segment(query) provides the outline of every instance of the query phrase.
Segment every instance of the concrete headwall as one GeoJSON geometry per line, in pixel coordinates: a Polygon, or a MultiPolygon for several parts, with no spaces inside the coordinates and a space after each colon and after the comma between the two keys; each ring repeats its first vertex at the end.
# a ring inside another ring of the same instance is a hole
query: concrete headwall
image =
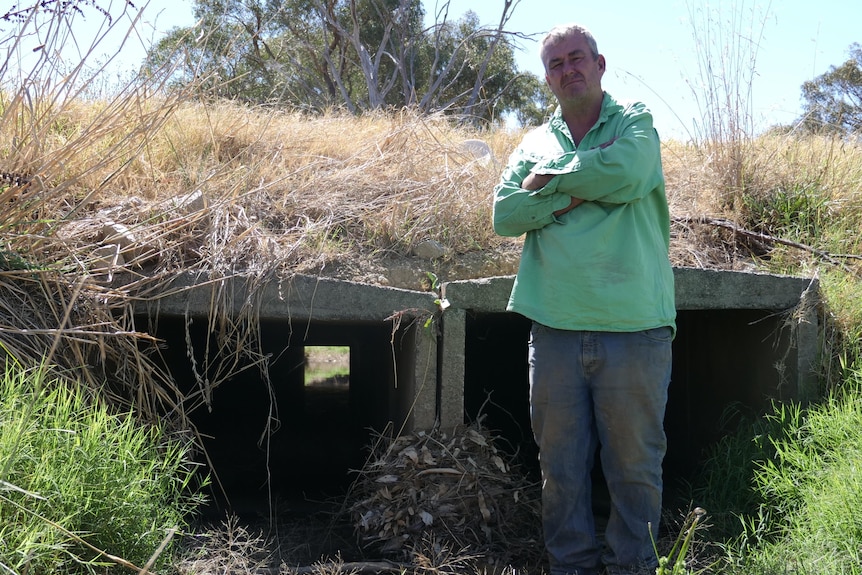
{"type": "MultiPolygon", "coordinates": [[[[680,268],[675,269],[678,332],[673,345],[674,363],[665,425],[669,440],[668,464],[683,473],[696,463],[702,450],[728,430],[721,427],[731,409],[751,413],[764,411],[773,399],[810,399],[817,394],[818,324],[817,306],[818,286],[817,280],[772,275],[680,268]]],[[[443,315],[442,362],[440,368],[440,417],[444,425],[458,423],[463,416],[476,417],[482,413],[488,426],[508,430],[509,435],[530,449],[526,350],[530,325],[524,318],[504,311],[515,278],[497,277],[474,281],[450,282],[444,286],[443,296],[450,306],[443,315]]]]}
{"type": "MultiPolygon", "coordinates": [[[[526,350],[529,322],[523,317],[504,311],[514,279],[510,276],[444,283],[439,294],[301,276],[268,281],[242,276],[214,279],[181,274],[159,296],[140,303],[135,313],[149,320],[163,340],[175,379],[192,377],[182,364],[189,361],[189,326],[197,322],[200,338],[208,338],[206,317],[252,318],[259,322],[262,351],[274,359],[268,376],[282,383],[275,397],[286,404],[302,397],[302,382],[293,369],[302,359],[302,348],[312,345],[345,345],[350,347],[350,418],[356,425],[347,429],[382,428],[391,423],[396,429],[419,430],[439,425],[448,428],[484,414],[488,425],[505,430],[529,445],[526,350]]],[[[817,280],[761,274],[679,268],[675,270],[678,332],[674,344],[674,364],[666,423],[670,446],[668,457],[672,465],[684,466],[695,459],[700,449],[720,435],[720,424],[729,405],[760,411],[773,399],[806,399],[815,396],[818,331],[816,307],[818,287],[817,280]]],[[[232,392],[225,391],[223,403],[211,405],[212,426],[222,425],[214,415],[219,409],[234,410],[244,398],[253,404],[254,370],[248,370],[232,392]]]]}

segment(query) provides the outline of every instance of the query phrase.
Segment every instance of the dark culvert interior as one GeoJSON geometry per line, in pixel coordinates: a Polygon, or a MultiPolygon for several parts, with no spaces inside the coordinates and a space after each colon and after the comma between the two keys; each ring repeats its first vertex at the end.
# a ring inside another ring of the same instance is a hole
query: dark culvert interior
{"type": "MultiPolygon", "coordinates": [[[[265,320],[260,322],[262,352],[270,356],[269,386],[247,356],[231,369],[234,375],[213,389],[208,405],[200,401],[187,413],[205,439],[208,461],[220,484],[211,490],[215,511],[260,513],[274,504],[301,507],[342,496],[355,476],[350,472],[362,467],[375,433],[384,430],[390,421],[398,428],[405,422],[412,386],[396,380],[396,371],[410,372],[402,363],[412,361],[392,344],[403,339],[411,350],[409,329],[394,338],[391,323],[296,322],[265,320]],[[339,385],[305,385],[304,359],[306,346],[344,346],[349,348],[349,383],[339,385]]],[[[795,365],[795,353],[783,328],[781,316],[767,310],[683,310],[678,313],[673,372],[665,423],[669,446],[665,464],[666,501],[673,501],[675,488],[691,478],[703,460],[705,451],[731,428],[727,413],[758,413],[767,407],[771,398],[787,399],[793,393],[783,387],[779,364],[795,365]]],[[[537,475],[537,455],[529,424],[526,349],[530,322],[514,313],[467,313],[465,339],[464,419],[469,423],[480,418],[484,427],[495,432],[513,452],[518,452],[527,472],[537,475]]],[[[199,391],[187,350],[189,340],[197,366],[203,366],[208,342],[213,350],[215,343],[203,317],[187,322],[182,316],[166,316],[153,323],[150,333],[163,340],[162,353],[167,368],[187,395],[199,391]]]]}
{"type": "MultiPolygon", "coordinates": [[[[207,403],[201,400],[203,392],[193,371],[191,357],[200,372],[206,364],[207,353],[213,358],[217,343],[203,317],[187,320],[179,316],[166,316],[153,323],[151,333],[160,339],[163,363],[185,395],[190,398],[188,416],[200,434],[207,454],[201,458],[213,477],[207,513],[220,516],[226,511],[240,516],[262,514],[274,504],[280,513],[301,513],[343,495],[368,456],[368,446],[399,410],[393,387],[392,327],[380,324],[319,323],[303,324],[264,320],[260,322],[261,352],[269,357],[268,384],[250,356],[240,357],[230,369],[234,374],[213,388],[207,403]],[[349,348],[349,376],[306,385],[306,349],[316,346],[339,346],[349,348]]],[[[206,376],[214,381],[218,375],[214,366],[206,376]]],[[[222,354],[234,356],[234,349],[223,349],[222,354]]]]}
{"type": "MultiPolygon", "coordinates": [[[[678,312],[676,337],[674,341],[674,362],[665,421],[668,444],[664,467],[665,501],[672,505],[684,482],[691,480],[703,461],[707,450],[734,427],[733,414],[752,414],[764,412],[772,398],[787,399],[793,392],[784,386],[779,365],[796,365],[796,351],[790,346],[788,330],[783,329],[783,317],[768,310],[683,310],[678,312]]],[[[504,313],[468,313],[466,327],[465,380],[465,412],[468,420],[475,420],[481,415],[484,426],[497,430],[523,457],[527,469],[538,477],[537,451],[530,432],[527,351],[530,322],[519,315],[504,313]]],[[[604,489],[597,463],[597,494],[604,489]]],[[[680,501],[684,507],[691,502],[680,501]]]]}

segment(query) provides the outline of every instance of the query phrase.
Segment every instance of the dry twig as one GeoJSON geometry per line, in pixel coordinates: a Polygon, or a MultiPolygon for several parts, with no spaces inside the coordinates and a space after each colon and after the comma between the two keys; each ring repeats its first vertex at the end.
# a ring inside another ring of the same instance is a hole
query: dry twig
{"type": "Polygon", "coordinates": [[[477,425],[461,428],[449,434],[436,431],[402,436],[381,444],[365,465],[349,496],[351,517],[360,541],[389,555],[414,552],[422,538],[431,534],[459,549],[466,549],[492,557],[512,557],[522,560],[534,557],[540,544],[538,485],[530,482],[514,458],[496,447],[497,438],[477,425]]]}
{"type": "Polygon", "coordinates": [[[829,263],[838,267],[849,273],[859,276],[857,272],[842,262],[834,259],[838,257],[860,259],[862,256],[854,255],[831,254],[826,251],[798,242],[743,228],[731,220],[704,216],[675,216],[672,220],[676,223],[690,224],[695,223],[716,226],[730,230],[735,234],[757,240],[762,242],[780,244],[806,251],[829,263]]]}

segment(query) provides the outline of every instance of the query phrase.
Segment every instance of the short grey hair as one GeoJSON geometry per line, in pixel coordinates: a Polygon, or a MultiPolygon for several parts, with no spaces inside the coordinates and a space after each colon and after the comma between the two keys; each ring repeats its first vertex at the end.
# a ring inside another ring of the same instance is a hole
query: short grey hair
{"type": "Polygon", "coordinates": [[[586,28],[578,24],[572,23],[554,26],[544,37],[540,43],[540,57],[544,65],[545,57],[546,48],[554,45],[564,39],[569,37],[574,34],[580,34],[584,36],[587,42],[594,60],[598,58],[599,54],[595,38],[591,32],[586,28]]]}

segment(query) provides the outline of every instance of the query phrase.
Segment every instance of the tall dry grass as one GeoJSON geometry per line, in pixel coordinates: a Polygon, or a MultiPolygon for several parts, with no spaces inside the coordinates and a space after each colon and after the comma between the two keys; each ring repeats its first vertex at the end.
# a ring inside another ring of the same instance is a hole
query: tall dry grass
{"type": "MultiPolygon", "coordinates": [[[[43,209],[50,196],[63,195],[64,205],[52,206],[50,232],[62,234],[63,228],[74,227],[79,239],[75,247],[83,249],[88,241],[95,241],[97,217],[123,205],[123,222],[142,237],[159,244],[159,265],[194,265],[205,259],[212,268],[221,265],[249,268],[277,263],[288,271],[312,271],[340,258],[380,254],[407,255],[418,242],[433,236],[457,254],[501,245],[489,227],[491,192],[500,164],[480,162],[459,146],[463,140],[477,135],[452,126],[442,117],[421,117],[411,113],[354,117],[336,112],[316,117],[226,103],[212,104],[164,102],[152,97],[147,103],[162,122],[146,126],[140,117],[124,118],[103,133],[81,132],[86,110],[76,117],[65,110],[70,133],[51,138],[57,155],[69,155],[56,161],[74,177],[60,181],[47,163],[22,171],[34,182],[20,194],[33,199],[35,186],[43,209]],[[208,218],[195,224],[231,226],[241,239],[229,240],[224,231],[194,229],[194,238],[184,236],[188,222],[171,220],[171,200],[199,191],[208,205],[204,214],[189,215],[187,219],[208,218]],[[117,140],[132,142],[138,131],[146,132],[146,140],[101,157],[97,165],[82,147],[84,138],[93,150],[100,150],[117,140]],[[267,261],[254,260],[261,253],[267,261]]],[[[9,213],[11,221],[29,223],[30,219],[9,213]]]]}
{"type": "MultiPolygon", "coordinates": [[[[131,91],[114,102],[70,101],[38,115],[21,94],[5,96],[0,132],[5,164],[18,180],[0,183],[3,252],[7,261],[5,276],[19,292],[22,281],[37,282],[47,299],[66,303],[33,306],[42,316],[32,321],[57,328],[68,310],[101,309],[97,325],[115,325],[82,349],[71,365],[105,365],[109,362],[106,339],[119,340],[135,333],[125,313],[131,297],[152,297],[180,270],[227,276],[238,272],[266,277],[308,273],[376,281],[367,271],[410,256],[415,245],[430,238],[445,246],[449,259],[506,257],[518,248],[517,242],[495,236],[491,227],[491,194],[502,164],[522,135],[502,129],[477,133],[451,124],[443,117],[425,117],[406,112],[355,117],[336,112],[314,116],[230,103],[202,103],[177,94],[170,98],[131,91]],[[111,243],[104,230],[110,221],[126,226],[136,243],[120,248],[125,263],[112,270],[112,283],[105,283],[103,248],[111,243]],[[459,145],[472,137],[486,140],[494,154],[492,161],[478,160],[459,145]],[[183,204],[195,192],[200,202],[183,204]],[[90,304],[70,307],[84,296],[90,304]]],[[[817,247],[847,254],[860,253],[856,234],[840,233],[858,224],[862,152],[855,142],[775,133],[752,139],[740,170],[742,186],[729,185],[709,160],[710,148],[673,141],[665,141],[663,153],[671,210],[675,217],[672,257],[677,265],[744,269],[767,266],[781,254],[783,272],[809,273],[822,263],[810,253],[780,245],[753,246],[738,234],[707,223],[692,223],[691,217],[723,218],[760,233],[785,235],[775,224],[799,218],[775,200],[797,194],[818,199],[809,203],[823,213],[805,215],[830,224],[831,233],[791,238],[800,242],[826,241],[817,247]]],[[[482,268],[461,268],[451,279],[482,273],[482,268]]]]}
{"type": "MultiPolygon", "coordinates": [[[[729,185],[712,169],[705,149],[693,144],[674,141],[664,142],[663,156],[671,213],[678,217],[707,216],[732,220],[744,228],[811,245],[837,254],[857,254],[861,251],[856,233],[847,233],[859,225],[862,175],[862,147],[856,140],[829,136],[791,134],[769,132],[748,141],[746,156],[740,166],[740,187],[729,185]],[[820,227],[794,231],[794,224],[816,223],[809,220],[818,220],[820,227]]],[[[819,260],[803,251],[772,244],[769,254],[738,254],[747,265],[769,266],[777,251],[786,251],[789,255],[787,272],[809,268],[819,260]],[[753,255],[770,257],[752,260],[753,255]]]]}

